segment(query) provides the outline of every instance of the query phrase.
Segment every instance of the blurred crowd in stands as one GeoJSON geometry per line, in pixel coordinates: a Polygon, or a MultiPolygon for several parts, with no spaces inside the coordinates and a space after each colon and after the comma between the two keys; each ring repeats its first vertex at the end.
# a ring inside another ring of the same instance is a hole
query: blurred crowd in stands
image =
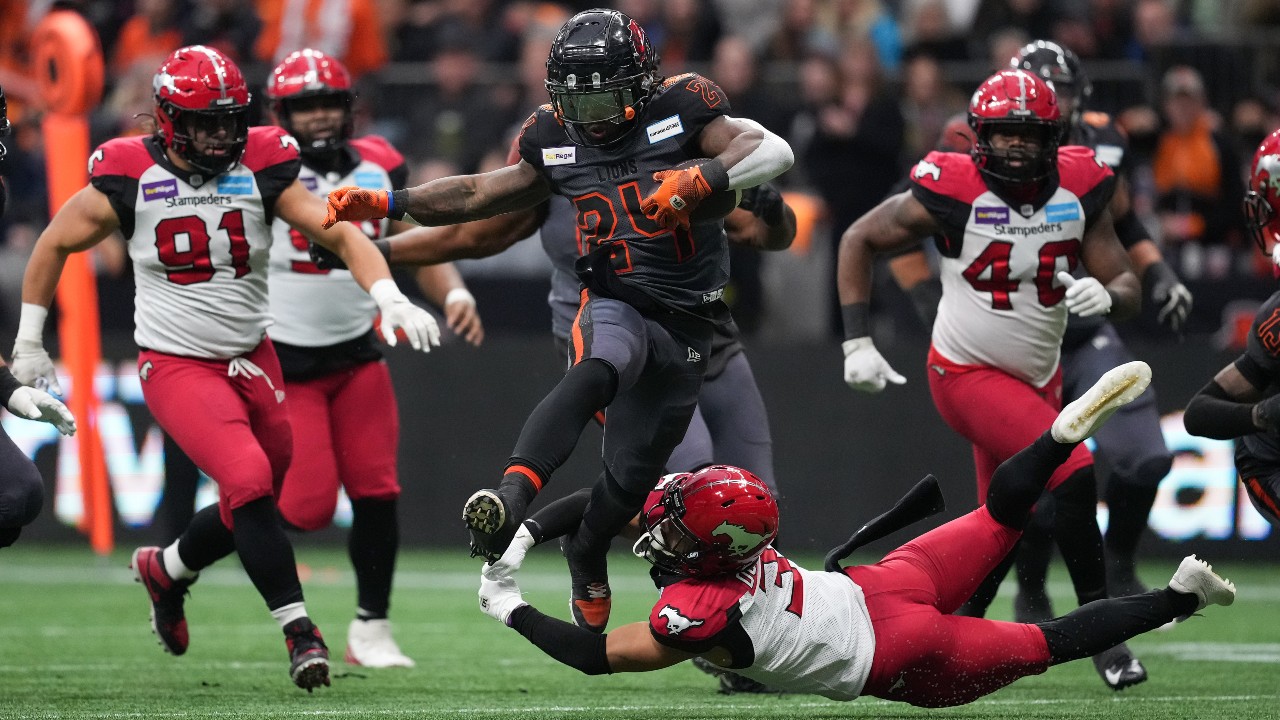
{"type": "MultiPolygon", "coordinates": [[[[1271,289],[1270,268],[1243,233],[1239,209],[1244,174],[1256,143],[1280,123],[1280,3],[1273,0],[617,0],[612,4],[638,20],[653,40],[667,75],[695,69],[721,84],[737,114],[754,118],[791,141],[798,162],[783,181],[803,205],[812,229],[789,255],[812,254],[804,272],[831,273],[833,246],[844,228],[885,196],[914,161],[934,146],[948,118],[963,111],[976,84],[1032,38],[1054,39],[1079,54],[1095,88],[1088,109],[1112,114],[1130,137],[1132,159],[1131,181],[1137,208],[1176,269],[1211,303],[1216,286],[1228,297],[1245,282],[1271,289]]],[[[260,89],[274,63],[290,51],[309,45],[339,56],[359,78],[358,134],[381,133],[410,157],[412,184],[450,174],[491,168],[504,160],[512,133],[536,106],[546,102],[544,61],[553,34],[570,14],[600,3],[511,0],[0,0],[0,83],[8,96],[16,133],[4,170],[11,197],[0,249],[0,312],[12,315],[26,251],[47,219],[37,102],[26,74],[26,43],[32,25],[51,7],[75,7],[98,30],[107,62],[108,88],[92,123],[94,143],[122,134],[146,132],[153,72],[170,50],[195,42],[216,46],[241,64],[252,86],[260,89]]],[[[768,288],[788,279],[761,266],[804,260],[734,255],[740,319],[749,332],[771,317],[809,311],[789,288],[768,288]],[[780,295],[788,307],[763,307],[780,295]]],[[[125,272],[128,264],[120,251],[98,253],[105,276],[125,272]]],[[[826,296],[812,305],[825,312],[831,307],[826,296]]],[[[1222,320],[1205,314],[1200,329],[1222,320]]]]}

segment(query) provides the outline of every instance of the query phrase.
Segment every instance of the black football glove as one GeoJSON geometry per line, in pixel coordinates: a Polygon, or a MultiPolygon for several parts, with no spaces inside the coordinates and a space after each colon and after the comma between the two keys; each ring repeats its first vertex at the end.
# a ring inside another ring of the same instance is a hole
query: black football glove
{"type": "Polygon", "coordinates": [[[738,207],[747,210],[771,226],[775,226],[782,222],[783,216],[784,201],[781,192],[771,183],[766,182],[758,186],[743,190],[738,207]]]}
{"type": "Polygon", "coordinates": [[[1263,399],[1254,405],[1252,415],[1255,426],[1265,431],[1274,432],[1280,429],[1280,393],[1263,399]]]}
{"type": "Polygon", "coordinates": [[[1147,300],[1156,312],[1157,322],[1166,326],[1175,333],[1181,334],[1192,307],[1193,299],[1190,292],[1171,268],[1165,262],[1156,262],[1146,268],[1143,277],[1143,285],[1147,300]]]}
{"type": "MultiPolygon", "coordinates": [[[[312,262],[319,268],[323,270],[348,270],[347,265],[337,254],[325,247],[312,242],[309,245],[309,254],[312,262]]],[[[371,241],[380,252],[389,265],[390,248],[388,240],[380,239],[371,241]]]]}

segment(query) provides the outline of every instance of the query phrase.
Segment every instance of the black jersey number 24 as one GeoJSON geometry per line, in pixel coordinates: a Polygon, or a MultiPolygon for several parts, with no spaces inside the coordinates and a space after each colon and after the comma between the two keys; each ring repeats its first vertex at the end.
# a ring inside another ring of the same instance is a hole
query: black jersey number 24
{"type": "Polygon", "coordinates": [[[667,230],[645,216],[641,210],[641,195],[638,182],[634,181],[616,186],[616,195],[593,192],[574,198],[579,234],[579,253],[585,255],[596,247],[608,244],[615,245],[614,257],[623,256],[615,262],[615,272],[623,274],[634,270],[629,246],[626,239],[614,239],[615,234],[631,231],[646,238],[671,237],[674,262],[683,262],[694,256],[695,248],[692,235],[688,229],[667,230]],[[625,221],[630,228],[622,226],[625,221]]]}

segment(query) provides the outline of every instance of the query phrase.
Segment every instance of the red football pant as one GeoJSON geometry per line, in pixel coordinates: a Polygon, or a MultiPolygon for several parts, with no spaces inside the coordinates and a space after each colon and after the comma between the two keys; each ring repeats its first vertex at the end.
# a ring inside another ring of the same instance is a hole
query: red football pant
{"type": "MultiPolygon", "coordinates": [[[[1032,443],[1052,425],[1062,407],[1062,380],[1060,367],[1046,386],[1039,389],[1000,370],[988,367],[957,365],[930,349],[927,374],[933,399],[941,416],[950,427],[972,443],[976,471],[978,504],[984,504],[992,475],[1001,463],[1032,443]]],[[[1052,475],[1046,489],[1052,490],[1080,469],[1093,465],[1093,457],[1083,442],[1076,447],[1071,456],[1052,475]]]]}
{"type": "Polygon", "coordinates": [[[292,525],[306,531],[322,529],[331,523],[336,506],[339,486],[343,487],[351,499],[395,499],[401,493],[397,478],[398,413],[389,372],[384,362],[376,361],[320,377],[287,383],[289,413],[293,426],[293,462],[287,471],[278,502],[283,518],[292,525]]]}
{"type": "Polygon", "coordinates": [[[1050,654],[1044,635],[1038,626],[951,615],[974,591],[1017,541],[1022,533],[995,521],[984,506],[906,543],[874,565],[846,568],[845,573],[863,589],[875,637],[873,665],[862,694],[928,707],[944,707],[968,703],[1028,675],[1043,673],[1050,665],[1050,654]]]}
{"type": "Polygon", "coordinates": [[[292,455],[292,435],[285,405],[284,384],[281,370],[270,339],[265,339],[255,349],[236,359],[205,359],[177,356],[144,349],[138,359],[143,397],[154,418],[201,470],[218,484],[220,518],[229,529],[234,527],[231,510],[263,497],[277,496],[292,455]],[[254,368],[242,367],[231,376],[232,362],[247,360],[254,368]]]}

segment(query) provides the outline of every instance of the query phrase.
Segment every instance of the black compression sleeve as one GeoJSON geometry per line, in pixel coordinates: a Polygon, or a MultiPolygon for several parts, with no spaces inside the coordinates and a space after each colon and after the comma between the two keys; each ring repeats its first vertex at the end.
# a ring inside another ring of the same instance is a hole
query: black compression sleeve
{"type": "Polygon", "coordinates": [[[1216,381],[1212,380],[1197,393],[1188,404],[1184,414],[1184,424],[1189,434],[1216,439],[1232,439],[1260,432],[1253,419],[1253,403],[1243,403],[1233,399],[1216,381]]]}
{"type": "Polygon", "coordinates": [[[574,530],[579,526],[592,494],[592,488],[583,488],[570,495],[550,503],[532,515],[524,524],[528,528],[536,543],[540,543],[563,536],[574,530]]]}
{"type": "Polygon", "coordinates": [[[1131,209],[1121,217],[1114,220],[1114,227],[1123,247],[1127,250],[1131,248],[1139,242],[1152,238],[1142,222],[1131,209]]]}
{"type": "Polygon", "coordinates": [[[606,650],[606,634],[598,634],[563,621],[545,615],[530,605],[523,605],[512,612],[508,624],[537,647],[553,658],[588,675],[611,674],[606,650]]]}
{"type": "Polygon", "coordinates": [[[0,404],[7,408],[9,400],[14,392],[24,386],[10,371],[8,367],[0,365],[0,404]]]}

